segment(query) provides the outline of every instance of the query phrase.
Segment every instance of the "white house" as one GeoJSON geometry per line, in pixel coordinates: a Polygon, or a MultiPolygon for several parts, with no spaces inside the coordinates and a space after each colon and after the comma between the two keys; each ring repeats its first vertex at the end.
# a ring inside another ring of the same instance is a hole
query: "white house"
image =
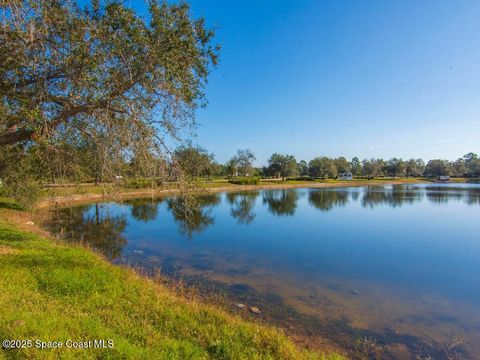
{"type": "Polygon", "coordinates": [[[338,178],[341,180],[353,180],[353,176],[351,172],[343,172],[338,174],[338,178]]]}
{"type": "Polygon", "coordinates": [[[438,179],[440,181],[448,181],[450,180],[450,176],[446,175],[441,175],[443,176],[439,176],[438,179]]]}

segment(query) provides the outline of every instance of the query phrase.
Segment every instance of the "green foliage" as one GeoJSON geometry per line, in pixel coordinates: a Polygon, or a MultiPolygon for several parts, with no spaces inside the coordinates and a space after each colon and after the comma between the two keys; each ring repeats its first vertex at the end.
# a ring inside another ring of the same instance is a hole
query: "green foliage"
{"type": "Polygon", "coordinates": [[[281,176],[284,181],[287,176],[295,176],[298,172],[298,168],[297,163],[294,156],[285,154],[285,155],[275,153],[269,158],[268,163],[267,174],[276,177],[281,176]]]}
{"type": "Polygon", "coordinates": [[[463,160],[465,165],[466,175],[470,177],[476,177],[480,176],[480,160],[479,156],[475,153],[471,152],[463,156],[463,160]]]}
{"type": "Polygon", "coordinates": [[[425,170],[425,175],[431,177],[444,176],[451,175],[451,166],[448,160],[434,159],[435,160],[430,160],[427,164],[425,170]]]}
{"type": "Polygon", "coordinates": [[[384,163],[384,172],[388,175],[393,177],[393,178],[404,175],[406,169],[406,165],[404,161],[401,159],[397,158],[393,158],[384,163]]]}
{"type": "Polygon", "coordinates": [[[313,181],[314,179],[310,176],[306,175],[306,177],[304,174],[303,176],[291,177],[288,178],[288,180],[299,181],[313,181]]]}
{"type": "Polygon", "coordinates": [[[2,196],[0,190],[0,209],[7,209],[18,210],[22,210],[23,208],[20,204],[13,200],[2,196]]]}
{"type": "Polygon", "coordinates": [[[425,164],[423,160],[421,159],[417,159],[411,158],[413,159],[410,159],[406,162],[405,167],[406,176],[417,177],[423,175],[425,168],[425,164]]]}
{"type": "Polygon", "coordinates": [[[230,176],[235,176],[239,174],[243,176],[251,175],[253,171],[252,163],[256,158],[254,154],[251,150],[247,149],[243,150],[239,149],[236,154],[227,164],[228,171],[230,176]]]}
{"type": "Polygon", "coordinates": [[[28,208],[32,206],[40,196],[42,192],[41,188],[38,182],[32,180],[26,179],[20,179],[15,186],[6,186],[2,192],[4,196],[15,199],[22,207],[28,208]]]}
{"type": "Polygon", "coordinates": [[[338,172],[334,159],[326,157],[317,157],[310,161],[308,167],[309,165],[309,171],[311,176],[315,178],[320,177],[323,179],[329,178],[334,178],[337,176],[338,172]]]}
{"type": "Polygon", "coordinates": [[[23,148],[19,146],[5,146],[0,153],[0,196],[11,198],[15,200],[24,207],[29,207],[37,200],[41,193],[41,189],[38,178],[35,175],[36,164],[33,158],[23,156],[23,148]]]}
{"type": "Polygon", "coordinates": [[[130,179],[127,179],[121,182],[121,186],[125,188],[132,189],[140,189],[157,187],[162,185],[162,181],[161,179],[139,178],[134,178],[130,179]]]}
{"type": "Polygon", "coordinates": [[[359,159],[358,157],[353,157],[351,161],[350,162],[350,167],[351,171],[354,176],[360,176],[362,173],[362,164],[359,159]]]}
{"type": "Polygon", "coordinates": [[[175,151],[174,158],[179,163],[181,168],[190,178],[203,177],[209,177],[215,174],[218,170],[214,161],[214,157],[213,153],[208,153],[208,151],[200,147],[188,146],[182,146],[175,151]]]}
{"type": "Polygon", "coordinates": [[[351,170],[351,164],[347,160],[345,157],[339,157],[334,160],[335,166],[337,170],[337,173],[341,173],[348,172],[351,170]]]}
{"type": "Polygon", "coordinates": [[[305,160],[301,160],[297,165],[298,171],[300,176],[307,176],[309,175],[308,166],[307,162],[305,160]]]}
{"type": "Polygon", "coordinates": [[[371,158],[373,159],[364,159],[362,162],[362,175],[368,178],[375,178],[379,176],[383,175],[384,161],[381,159],[377,159],[371,158]]]}
{"type": "Polygon", "coordinates": [[[229,179],[229,182],[233,184],[240,185],[259,185],[261,180],[260,177],[236,177],[229,179]]]}
{"type": "Polygon", "coordinates": [[[36,190],[35,184],[39,182],[54,182],[59,179],[77,182],[87,179],[97,182],[112,181],[113,177],[130,170],[130,175],[148,177],[166,176],[176,181],[182,178],[180,171],[172,170],[170,152],[166,145],[168,138],[181,139],[184,130],[192,130],[195,125],[195,110],[205,104],[204,89],[211,67],[216,64],[219,48],[212,44],[214,33],[205,27],[204,19],[193,19],[187,3],[170,3],[158,0],[148,1],[148,13],[143,16],[121,1],[93,1],[80,4],[76,1],[26,1],[2,1],[0,7],[0,123],[0,177],[8,190],[8,194],[23,202],[30,201],[36,190]]]}

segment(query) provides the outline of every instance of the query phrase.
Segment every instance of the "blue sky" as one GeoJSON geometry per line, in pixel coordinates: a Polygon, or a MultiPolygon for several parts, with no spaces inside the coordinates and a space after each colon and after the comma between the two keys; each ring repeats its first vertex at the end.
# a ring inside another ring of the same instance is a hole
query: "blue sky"
{"type": "Polygon", "coordinates": [[[240,148],[251,148],[257,156],[257,164],[263,164],[273,152],[289,153],[306,160],[321,155],[354,157],[413,157],[454,159],[470,151],[480,152],[480,1],[333,1],[284,1],[258,1],[248,0],[236,1],[192,0],[192,10],[194,17],[205,16],[208,25],[216,29],[216,40],[222,47],[219,66],[212,72],[207,89],[208,107],[197,112],[199,125],[195,142],[214,152],[218,161],[225,162],[240,148]]]}

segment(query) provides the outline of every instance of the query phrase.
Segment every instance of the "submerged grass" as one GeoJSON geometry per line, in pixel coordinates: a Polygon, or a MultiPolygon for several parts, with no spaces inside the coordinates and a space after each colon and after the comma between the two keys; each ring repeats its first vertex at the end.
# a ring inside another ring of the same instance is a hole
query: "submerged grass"
{"type": "Polygon", "coordinates": [[[0,320],[0,339],[38,339],[42,341],[64,341],[113,340],[114,347],[105,349],[55,349],[41,350],[34,348],[11,350],[0,349],[0,359],[200,359],[325,359],[338,360],[343,358],[337,355],[323,355],[298,349],[289,339],[278,330],[232,316],[210,305],[187,300],[166,287],[140,275],[129,269],[113,265],[87,249],[60,244],[52,240],[18,228],[4,220],[6,214],[12,215],[12,203],[0,210],[0,320]]]}

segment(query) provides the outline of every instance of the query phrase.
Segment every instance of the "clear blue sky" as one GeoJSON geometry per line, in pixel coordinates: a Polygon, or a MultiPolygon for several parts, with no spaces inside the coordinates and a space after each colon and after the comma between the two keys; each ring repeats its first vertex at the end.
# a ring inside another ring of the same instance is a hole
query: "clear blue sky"
{"type": "Polygon", "coordinates": [[[200,124],[195,142],[214,152],[218,161],[225,162],[240,148],[250,148],[256,153],[258,165],[264,164],[272,152],[289,153],[307,161],[318,155],[354,157],[413,157],[454,159],[470,151],[480,152],[480,1],[432,1],[428,0],[376,1],[328,1],[242,0],[234,1],[192,0],[192,15],[205,17],[208,25],[216,29],[216,39],[222,46],[219,66],[213,71],[207,89],[208,107],[199,111],[197,115],[200,124]]]}

